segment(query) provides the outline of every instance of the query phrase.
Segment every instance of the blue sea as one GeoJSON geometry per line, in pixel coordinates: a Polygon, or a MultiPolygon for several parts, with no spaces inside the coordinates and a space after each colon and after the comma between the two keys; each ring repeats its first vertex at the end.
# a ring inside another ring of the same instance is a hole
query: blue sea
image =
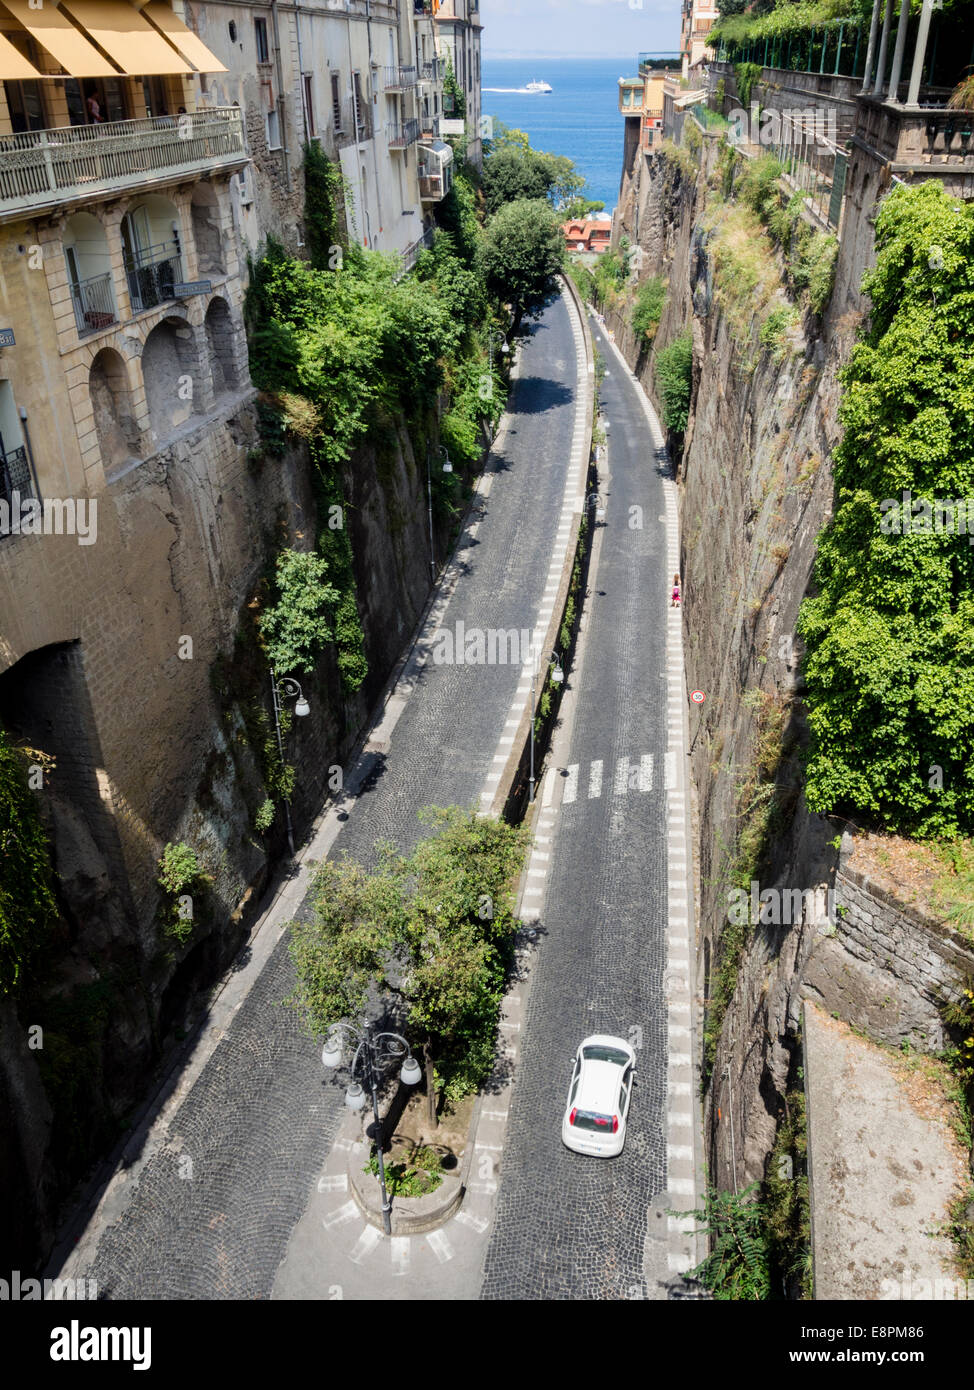
{"type": "Polygon", "coordinates": [[[533,148],[570,157],[587,180],[586,196],[604,201],[608,212],[612,212],[617,202],[622,168],[624,118],[618,112],[618,77],[636,75],[635,54],[617,58],[569,59],[564,58],[484,59],[482,66],[482,112],[526,133],[533,148]],[[487,89],[519,89],[534,79],[550,83],[554,91],[546,94],[530,94],[512,90],[492,91],[487,89]]]}

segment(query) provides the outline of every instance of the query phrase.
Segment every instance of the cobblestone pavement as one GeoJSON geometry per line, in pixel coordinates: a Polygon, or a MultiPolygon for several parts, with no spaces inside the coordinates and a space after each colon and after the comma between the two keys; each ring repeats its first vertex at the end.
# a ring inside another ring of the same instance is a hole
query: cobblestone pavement
{"type": "MultiPolygon", "coordinates": [[[[294,982],[284,937],[170,1123],[167,1143],[138,1157],[130,1185],[113,1198],[114,1222],[103,1233],[86,1273],[106,1298],[268,1298],[291,1231],[307,1205],[342,1117],[342,1089],[324,1076],[317,1051],[301,1033],[294,1013],[283,1004],[294,982]]],[[[561,297],[547,307],[520,352],[519,375],[512,397],[510,427],[488,464],[496,475],[476,539],[460,550],[464,570],[446,612],[444,626],[532,629],[541,600],[572,442],[576,365],[569,312],[561,297]]],[[[334,846],[367,860],[381,837],[408,848],[422,833],[415,814],[424,804],[473,804],[482,789],[519,677],[519,666],[440,666],[426,664],[397,724],[391,746],[377,762],[376,775],[358,797],[334,846]]]]}
{"type": "Polygon", "coordinates": [[[590,572],[583,665],[576,687],[568,755],[559,771],[550,863],[538,929],[540,934],[499,1176],[496,1218],[486,1256],[482,1297],[489,1299],[616,1299],[645,1297],[644,1260],[650,1204],[666,1187],[667,1012],[664,989],[666,961],[666,801],[663,790],[666,743],[665,639],[667,591],[663,484],[635,387],[612,363],[600,397],[610,423],[609,478],[597,566],[590,572]],[[575,1154],[562,1145],[560,1131],[575,1049],[586,1035],[599,1032],[623,1036],[637,1047],[637,1073],[624,1152],[611,1161],[575,1154]]]}

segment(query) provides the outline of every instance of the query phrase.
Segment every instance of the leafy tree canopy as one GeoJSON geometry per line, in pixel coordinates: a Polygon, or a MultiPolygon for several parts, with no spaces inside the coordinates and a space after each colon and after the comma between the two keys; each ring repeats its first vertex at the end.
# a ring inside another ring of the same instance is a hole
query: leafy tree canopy
{"type": "Polygon", "coordinates": [[[501,299],[515,306],[515,312],[520,313],[537,305],[552,288],[555,274],[561,269],[565,258],[564,240],[559,221],[550,206],[542,200],[521,200],[503,206],[493,217],[488,225],[483,261],[489,289],[501,299]]]}

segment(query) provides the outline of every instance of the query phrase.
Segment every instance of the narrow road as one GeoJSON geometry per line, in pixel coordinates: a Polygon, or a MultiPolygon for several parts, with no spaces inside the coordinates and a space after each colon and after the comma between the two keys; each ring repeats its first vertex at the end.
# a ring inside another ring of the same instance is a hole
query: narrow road
{"type": "Polygon", "coordinates": [[[610,420],[607,484],[599,484],[607,511],[589,581],[584,635],[569,686],[573,707],[566,715],[567,753],[556,751],[550,859],[528,1004],[502,1162],[495,1222],[486,1257],[482,1297],[489,1299],[624,1299],[659,1295],[645,1285],[644,1262],[650,1204],[666,1189],[667,1010],[663,976],[667,963],[667,803],[663,785],[667,734],[666,637],[668,593],[664,483],[636,387],[608,355],[596,328],[597,345],[608,358],[609,373],[601,385],[602,412],[610,420]],[[575,1049],[591,1033],[610,1033],[627,1039],[637,1048],[637,1075],[623,1154],[607,1161],[570,1152],[561,1142],[560,1131],[575,1049]]]}
{"type": "MultiPolygon", "coordinates": [[[[99,1217],[104,1229],[90,1228],[85,1240],[96,1250],[84,1275],[97,1281],[101,1298],[268,1298],[293,1229],[310,1200],[343,1116],[342,1088],[324,1076],[317,1050],[286,1003],[295,981],[285,938],[278,943],[200,1073],[173,1114],[164,1140],[129,1158],[133,1180],[113,1183],[99,1217]]],[[[509,427],[487,465],[493,477],[486,514],[460,548],[461,574],[442,621],[450,630],[461,619],[467,628],[533,629],[542,603],[571,454],[578,384],[571,318],[563,296],[550,303],[520,349],[519,374],[511,397],[509,427]]],[[[374,753],[375,765],[332,848],[369,861],[377,840],[388,839],[407,850],[423,833],[415,815],[424,804],[475,804],[487,778],[521,674],[519,665],[438,665],[426,663],[406,701],[388,746],[374,753]]]]}

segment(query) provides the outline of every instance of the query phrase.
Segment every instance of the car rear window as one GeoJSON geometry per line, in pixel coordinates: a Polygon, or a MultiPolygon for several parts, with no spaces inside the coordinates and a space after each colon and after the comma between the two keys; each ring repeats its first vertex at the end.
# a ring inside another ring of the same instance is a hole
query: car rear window
{"type": "Polygon", "coordinates": [[[583,1049],[582,1055],[586,1060],[612,1063],[622,1066],[628,1064],[630,1060],[629,1056],[620,1050],[606,1046],[594,1045],[583,1049]]]}
{"type": "Polygon", "coordinates": [[[613,1116],[582,1110],[575,1110],[574,1127],[597,1132],[612,1132],[613,1116]]]}

